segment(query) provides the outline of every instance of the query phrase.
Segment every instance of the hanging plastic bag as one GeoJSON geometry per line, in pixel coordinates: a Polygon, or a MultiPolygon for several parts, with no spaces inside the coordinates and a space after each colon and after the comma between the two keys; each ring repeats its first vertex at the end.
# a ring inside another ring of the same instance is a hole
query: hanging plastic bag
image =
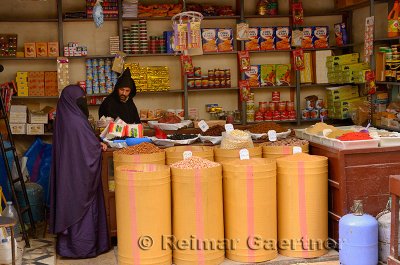
{"type": "Polygon", "coordinates": [[[101,5],[102,0],[97,0],[97,1],[93,9],[93,17],[96,27],[98,28],[102,26],[104,22],[104,18],[103,9],[101,5]]]}
{"type": "Polygon", "coordinates": [[[49,179],[51,167],[52,157],[52,144],[43,143],[40,138],[36,138],[35,142],[33,143],[25,153],[24,156],[27,157],[27,167],[30,177],[30,181],[38,184],[42,186],[44,191],[46,205],[50,204],[49,203],[49,179]]]}

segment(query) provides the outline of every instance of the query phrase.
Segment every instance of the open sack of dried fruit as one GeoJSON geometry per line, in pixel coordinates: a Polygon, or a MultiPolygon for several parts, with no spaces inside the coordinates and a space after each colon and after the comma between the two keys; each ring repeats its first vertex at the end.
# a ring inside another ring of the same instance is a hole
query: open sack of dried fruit
{"type": "Polygon", "coordinates": [[[148,121],[148,124],[150,128],[152,128],[156,127],[156,126],[162,130],[177,130],[183,128],[188,127],[192,124],[192,120],[181,120],[181,118],[171,113],[166,113],[165,115],[156,121],[148,121]]]}

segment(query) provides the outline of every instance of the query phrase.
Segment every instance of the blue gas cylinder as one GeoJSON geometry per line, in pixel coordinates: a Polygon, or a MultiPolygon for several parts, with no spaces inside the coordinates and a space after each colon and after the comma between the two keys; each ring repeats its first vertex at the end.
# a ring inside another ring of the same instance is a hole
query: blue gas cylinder
{"type": "Polygon", "coordinates": [[[345,265],[374,265],[378,264],[378,223],[376,219],[370,215],[364,214],[361,201],[354,201],[354,206],[352,207],[353,213],[343,216],[339,221],[339,254],[340,264],[345,265]]]}

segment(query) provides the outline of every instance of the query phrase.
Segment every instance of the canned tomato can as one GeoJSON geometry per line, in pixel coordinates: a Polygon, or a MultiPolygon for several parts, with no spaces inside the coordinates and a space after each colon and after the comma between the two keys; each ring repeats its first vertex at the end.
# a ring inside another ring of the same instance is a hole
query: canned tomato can
{"type": "Polygon", "coordinates": [[[271,111],[273,111],[277,110],[276,103],[277,102],[274,102],[270,101],[268,105],[268,109],[271,111]]]}
{"type": "Polygon", "coordinates": [[[278,111],[274,111],[273,114],[273,121],[277,121],[281,120],[281,113],[278,111]]]}
{"type": "Polygon", "coordinates": [[[302,119],[305,120],[310,119],[310,111],[308,110],[302,110],[302,119]]]}
{"type": "Polygon", "coordinates": [[[296,116],[296,111],[294,110],[290,111],[289,112],[289,120],[296,120],[297,114],[296,116]]]}
{"type": "Polygon", "coordinates": [[[194,80],[194,84],[195,88],[201,88],[202,84],[202,79],[200,78],[195,78],[194,80]]]}
{"type": "Polygon", "coordinates": [[[220,88],[221,87],[220,84],[220,79],[219,78],[215,78],[214,81],[214,87],[216,88],[220,88]]]}
{"type": "Polygon", "coordinates": [[[291,111],[295,110],[294,109],[294,102],[292,101],[287,101],[286,108],[286,110],[291,111]]]}
{"type": "Polygon", "coordinates": [[[273,111],[269,110],[265,112],[264,115],[264,120],[267,121],[272,121],[273,115],[273,111]]]}
{"type": "Polygon", "coordinates": [[[246,114],[247,120],[247,122],[254,122],[255,116],[255,112],[253,111],[247,111],[247,116],[246,114]]]}
{"type": "Polygon", "coordinates": [[[328,117],[328,110],[326,109],[321,109],[320,112],[320,117],[324,116],[322,117],[326,118],[328,117]]]}
{"type": "Polygon", "coordinates": [[[208,83],[208,87],[210,88],[214,88],[215,81],[214,80],[214,79],[209,77],[208,83]]]}
{"type": "Polygon", "coordinates": [[[310,113],[310,119],[318,119],[319,117],[319,110],[315,109],[313,110],[311,110],[310,113]]]}
{"type": "Polygon", "coordinates": [[[282,101],[284,102],[279,102],[278,106],[278,110],[281,111],[285,111],[286,109],[286,101],[282,101]]]}
{"type": "Polygon", "coordinates": [[[272,101],[275,102],[280,102],[280,92],[277,91],[273,91],[272,94],[272,101]]]}
{"type": "Polygon", "coordinates": [[[268,108],[267,102],[259,102],[259,111],[263,112],[267,111],[267,106],[268,108]]]}
{"type": "Polygon", "coordinates": [[[202,88],[207,88],[209,87],[209,83],[208,76],[203,76],[201,80],[202,84],[202,86],[201,84],[202,88]]]}
{"type": "Polygon", "coordinates": [[[263,112],[259,111],[258,110],[255,114],[255,120],[256,122],[260,122],[264,120],[264,117],[263,112]]]}
{"type": "Polygon", "coordinates": [[[285,110],[280,112],[281,118],[281,120],[288,120],[289,118],[289,112],[285,110]]]}
{"type": "Polygon", "coordinates": [[[315,106],[316,109],[320,109],[324,108],[324,103],[323,99],[318,99],[315,106]]]}
{"type": "Polygon", "coordinates": [[[188,78],[187,81],[187,87],[190,88],[194,88],[195,86],[195,82],[194,78],[188,78]]]}
{"type": "Polygon", "coordinates": [[[312,110],[314,109],[316,105],[316,101],[312,100],[306,100],[306,109],[308,110],[312,110]]]}
{"type": "Polygon", "coordinates": [[[220,78],[220,87],[222,88],[226,87],[226,82],[225,78],[220,78]]]}

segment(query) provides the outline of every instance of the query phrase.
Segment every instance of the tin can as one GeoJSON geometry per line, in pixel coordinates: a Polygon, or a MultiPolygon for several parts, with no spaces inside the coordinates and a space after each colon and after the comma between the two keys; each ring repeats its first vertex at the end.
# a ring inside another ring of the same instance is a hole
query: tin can
{"type": "Polygon", "coordinates": [[[202,88],[207,88],[209,87],[209,83],[208,76],[203,76],[201,80],[202,84],[201,83],[202,88]]]}
{"type": "Polygon", "coordinates": [[[190,88],[194,88],[195,86],[195,82],[194,78],[188,78],[187,81],[187,87],[190,88]]]}
{"type": "Polygon", "coordinates": [[[194,78],[194,84],[195,88],[199,88],[197,89],[201,88],[202,84],[202,79],[200,78],[194,78]]]}
{"type": "Polygon", "coordinates": [[[254,122],[255,116],[255,112],[253,111],[247,111],[246,118],[247,122],[254,122]]]}
{"type": "Polygon", "coordinates": [[[267,110],[264,114],[264,120],[267,121],[272,121],[273,115],[273,111],[268,110],[268,112],[267,110]]]}
{"type": "Polygon", "coordinates": [[[220,78],[220,87],[222,88],[226,87],[226,82],[225,78],[220,78]]]}
{"type": "Polygon", "coordinates": [[[254,101],[255,97],[255,94],[254,93],[250,93],[248,99],[248,101],[254,101]]]}
{"type": "Polygon", "coordinates": [[[264,121],[264,117],[263,112],[259,111],[258,110],[255,114],[255,120],[256,122],[260,122],[264,121]]]}
{"type": "Polygon", "coordinates": [[[328,116],[328,110],[323,108],[321,109],[320,110],[320,117],[324,117],[325,120],[328,116]]]}
{"type": "Polygon", "coordinates": [[[201,77],[201,67],[194,67],[194,76],[197,77],[201,77]]]}
{"type": "Polygon", "coordinates": [[[272,94],[272,101],[275,102],[280,102],[280,92],[277,91],[273,91],[272,94]]]}
{"type": "Polygon", "coordinates": [[[247,111],[253,111],[254,113],[255,109],[255,106],[254,101],[247,101],[246,103],[246,107],[247,111]]]}
{"type": "Polygon", "coordinates": [[[286,101],[281,101],[283,102],[279,102],[278,106],[278,110],[281,111],[281,112],[286,110],[286,101]]]}
{"type": "Polygon", "coordinates": [[[227,77],[226,80],[226,86],[227,88],[231,88],[231,81],[230,77],[227,77]]]}
{"type": "Polygon", "coordinates": [[[294,102],[292,101],[287,101],[286,106],[286,110],[291,111],[295,110],[294,109],[294,102]]]}
{"type": "Polygon", "coordinates": [[[214,81],[214,87],[216,88],[220,88],[221,86],[220,87],[220,82],[219,78],[215,78],[214,81]]]}
{"type": "Polygon", "coordinates": [[[226,123],[228,123],[233,124],[234,122],[234,112],[232,111],[228,111],[226,115],[226,123]]]}
{"type": "Polygon", "coordinates": [[[214,88],[214,83],[215,83],[214,79],[211,78],[210,80],[210,76],[208,82],[208,87],[210,88],[214,88]]]}
{"type": "Polygon", "coordinates": [[[281,116],[281,120],[288,120],[289,118],[289,112],[285,110],[286,111],[282,111],[280,112],[281,116]]]}
{"type": "Polygon", "coordinates": [[[289,120],[296,120],[297,114],[296,116],[296,111],[295,110],[291,110],[290,112],[289,110],[289,120]]]}
{"type": "Polygon", "coordinates": [[[316,104],[317,103],[313,100],[306,100],[306,109],[309,110],[313,110],[315,108],[316,104]]]}
{"type": "Polygon", "coordinates": [[[308,110],[302,110],[302,118],[303,120],[307,120],[310,119],[310,111],[308,110]]]}
{"type": "Polygon", "coordinates": [[[281,113],[278,111],[274,111],[273,114],[273,118],[272,119],[273,121],[277,121],[281,120],[281,113]]]}
{"type": "Polygon", "coordinates": [[[324,105],[323,99],[318,99],[315,106],[316,109],[321,109],[325,106],[324,105]]]}
{"type": "Polygon", "coordinates": [[[319,117],[319,110],[315,109],[313,110],[311,110],[310,113],[310,119],[318,119],[319,117]]]}
{"type": "Polygon", "coordinates": [[[208,72],[208,76],[209,78],[213,78],[215,75],[214,69],[209,69],[208,72]]]}
{"type": "Polygon", "coordinates": [[[259,111],[262,112],[266,112],[267,110],[268,105],[267,102],[259,102],[259,111]]]}
{"type": "Polygon", "coordinates": [[[277,110],[276,103],[277,102],[274,102],[270,101],[268,105],[268,109],[271,111],[273,111],[277,110]]]}
{"type": "Polygon", "coordinates": [[[224,70],[225,74],[225,77],[230,77],[231,76],[230,69],[226,69],[224,70]]]}
{"type": "Polygon", "coordinates": [[[219,69],[214,69],[214,74],[216,78],[220,78],[221,77],[221,73],[219,69]]]}

